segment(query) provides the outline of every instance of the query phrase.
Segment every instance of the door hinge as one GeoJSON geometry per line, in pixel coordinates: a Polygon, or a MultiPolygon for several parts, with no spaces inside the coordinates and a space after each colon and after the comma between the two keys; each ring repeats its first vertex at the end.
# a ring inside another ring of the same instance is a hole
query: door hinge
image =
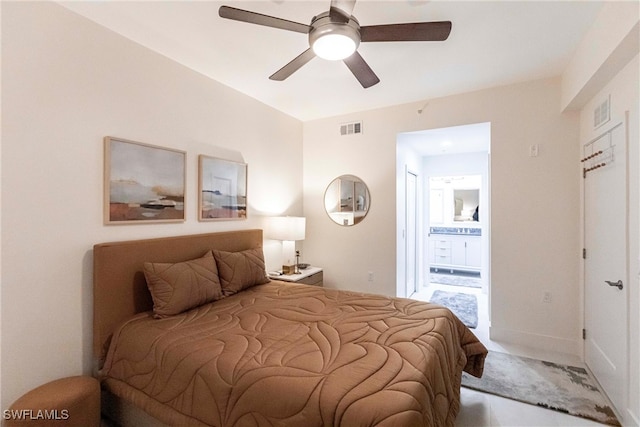
{"type": "Polygon", "coordinates": [[[582,329],[582,339],[585,340],[586,340],[586,329],[582,329]]]}
{"type": "Polygon", "coordinates": [[[583,248],[582,253],[582,258],[585,259],[586,259],[587,255],[586,257],[587,252],[586,248],[583,248]]]}

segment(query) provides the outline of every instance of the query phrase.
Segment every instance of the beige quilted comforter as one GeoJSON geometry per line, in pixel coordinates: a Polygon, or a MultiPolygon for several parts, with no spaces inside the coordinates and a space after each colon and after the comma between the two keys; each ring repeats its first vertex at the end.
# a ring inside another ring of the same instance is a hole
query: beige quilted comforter
{"type": "Polygon", "coordinates": [[[474,375],[481,376],[487,350],[466,327],[447,309],[427,303],[274,281],[170,318],[154,319],[150,313],[140,314],[125,323],[114,335],[102,373],[105,386],[113,393],[133,403],[169,425],[251,426],[452,426],[459,409],[460,378],[462,369],[474,375]]]}

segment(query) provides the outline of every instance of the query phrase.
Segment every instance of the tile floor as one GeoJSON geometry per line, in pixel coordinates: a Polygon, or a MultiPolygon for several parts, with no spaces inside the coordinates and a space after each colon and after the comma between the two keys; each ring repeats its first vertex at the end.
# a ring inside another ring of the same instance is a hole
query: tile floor
{"type": "MultiPolygon", "coordinates": [[[[468,389],[462,387],[461,392],[461,409],[456,422],[456,427],[505,426],[515,427],[524,426],[533,426],[537,427],[552,426],[572,427],[577,426],[601,426],[602,424],[581,418],[503,398],[497,396],[468,389]]],[[[472,330],[479,339],[489,350],[512,354],[576,366],[585,367],[579,358],[564,354],[546,352],[520,346],[502,344],[489,339],[488,302],[487,295],[482,293],[482,289],[432,284],[411,297],[415,299],[427,301],[433,292],[438,289],[448,291],[475,294],[478,299],[478,327],[472,330]]]]}

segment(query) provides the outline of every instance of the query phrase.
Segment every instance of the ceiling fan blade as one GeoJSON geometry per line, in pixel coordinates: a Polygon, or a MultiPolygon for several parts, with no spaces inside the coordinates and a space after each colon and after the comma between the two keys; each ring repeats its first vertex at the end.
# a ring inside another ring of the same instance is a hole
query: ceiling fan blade
{"type": "Polygon", "coordinates": [[[219,9],[219,16],[223,18],[244,22],[296,32],[308,34],[311,28],[309,25],[299,23],[258,13],[226,6],[221,6],[219,9]]]}
{"type": "Polygon", "coordinates": [[[329,15],[332,22],[341,23],[348,23],[351,17],[356,1],[357,0],[332,0],[329,12],[329,15]]]}
{"type": "Polygon", "coordinates": [[[443,41],[447,39],[451,31],[452,25],[450,21],[438,21],[434,22],[412,23],[382,25],[364,26],[360,28],[361,42],[409,41],[443,41]]]}
{"type": "Polygon", "coordinates": [[[380,80],[358,52],[356,51],[353,55],[343,60],[347,66],[365,89],[377,84],[380,80]]]}
{"type": "Polygon", "coordinates": [[[275,73],[269,77],[269,79],[278,81],[282,81],[286,79],[312,59],[316,56],[311,47],[301,54],[287,64],[275,73]]]}

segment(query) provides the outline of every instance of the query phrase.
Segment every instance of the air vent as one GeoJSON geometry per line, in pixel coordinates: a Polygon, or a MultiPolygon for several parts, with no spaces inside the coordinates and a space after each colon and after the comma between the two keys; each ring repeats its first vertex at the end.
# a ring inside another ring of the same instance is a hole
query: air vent
{"type": "Polygon", "coordinates": [[[362,133],[362,122],[360,121],[358,122],[354,122],[342,124],[340,126],[340,135],[342,136],[362,133]]]}
{"type": "Polygon", "coordinates": [[[599,127],[610,120],[610,95],[604,101],[597,105],[594,111],[594,129],[599,127]]]}

